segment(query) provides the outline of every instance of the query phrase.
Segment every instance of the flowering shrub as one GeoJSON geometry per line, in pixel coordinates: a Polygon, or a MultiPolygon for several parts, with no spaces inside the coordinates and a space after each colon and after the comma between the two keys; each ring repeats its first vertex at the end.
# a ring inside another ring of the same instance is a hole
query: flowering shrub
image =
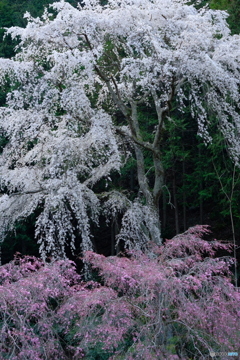
{"type": "Polygon", "coordinates": [[[0,329],[1,339],[0,348],[1,358],[12,359],[65,359],[60,343],[55,330],[55,326],[56,310],[60,305],[64,299],[70,296],[72,287],[71,285],[79,281],[80,277],[76,273],[72,262],[64,260],[56,262],[52,264],[44,265],[42,261],[34,257],[25,257],[22,259],[16,259],[9,264],[5,265],[0,268],[0,276],[1,280],[0,293],[1,302],[0,305],[0,329]]]}
{"type": "Polygon", "coordinates": [[[57,261],[47,264],[34,257],[19,258],[0,268],[1,283],[0,288],[0,358],[17,360],[56,359],[109,359],[113,360],[134,359],[207,359],[210,351],[220,352],[239,351],[240,321],[239,292],[232,284],[229,268],[232,263],[231,257],[214,258],[217,249],[229,249],[218,241],[208,242],[201,238],[209,230],[204,226],[196,226],[166,242],[163,246],[149,245],[148,252],[132,251],[125,256],[107,258],[101,255],[90,252],[85,253],[85,260],[91,267],[93,272],[97,271],[100,281],[84,281],[76,272],[74,263],[68,260],[57,261]]]}

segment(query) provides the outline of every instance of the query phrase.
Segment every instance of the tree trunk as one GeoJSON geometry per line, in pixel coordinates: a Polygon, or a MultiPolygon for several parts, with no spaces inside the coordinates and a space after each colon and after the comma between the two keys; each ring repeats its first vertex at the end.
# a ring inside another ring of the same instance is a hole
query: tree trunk
{"type": "MultiPolygon", "coordinates": [[[[160,192],[157,192],[155,198],[149,187],[145,171],[144,157],[141,148],[137,145],[134,146],[137,163],[137,174],[140,191],[143,195],[146,201],[146,205],[148,206],[152,213],[153,218],[155,218],[155,225],[159,230],[159,234],[160,232],[161,226],[159,216],[159,202],[160,192]]],[[[155,229],[150,229],[150,232],[151,240],[157,244],[161,244],[161,239],[156,234],[155,229]]],[[[160,185],[160,180],[159,183],[160,185]]]]}

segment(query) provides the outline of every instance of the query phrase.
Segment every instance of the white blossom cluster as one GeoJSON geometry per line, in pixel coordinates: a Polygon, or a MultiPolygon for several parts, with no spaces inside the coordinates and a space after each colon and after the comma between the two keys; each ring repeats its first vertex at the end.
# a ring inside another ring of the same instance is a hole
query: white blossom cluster
{"type": "Polygon", "coordinates": [[[143,205],[136,199],[127,210],[124,215],[122,221],[122,227],[120,232],[117,236],[117,244],[122,240],[125,245],[125,247],[131,250],[140,250],[142,251],[146,249],[149,243],[149,238],[150,240],[153,232],[154,234],[154,238],[159,239],[159,245],[161,240],[161,235],[159,227],[157,225],[158,222],[157,215],[149,206],[143,205]]]}

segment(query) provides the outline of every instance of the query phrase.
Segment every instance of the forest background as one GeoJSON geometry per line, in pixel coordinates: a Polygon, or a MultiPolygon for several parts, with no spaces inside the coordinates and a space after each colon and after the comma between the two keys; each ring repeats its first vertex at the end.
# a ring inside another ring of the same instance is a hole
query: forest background
{"type": "MultiPolygon", "coordinates": [[[[163,161],[165,172],[165,182],[163,194],[160,203],[160,213],[162,238],[170,238],[196,224],[209,224],[215,238],[231,241],[234,237],[238,246],[240,242],[240,217],[239,213],[240,193],[240,169],[234,165],[229,156],[226,143],[216,124],[212,121],[211,135],[213,139],[212,143],[206,146],[197,134],[197,124],[192,121],[189,110],[184,112],[180,118],[178,113],[174,118],[174,110],[172,110],[173,123],[169,122],[166,128],[166,140],[164,144],[163,161]]],[[[27,23],[23,16],[26,11],[30,12],[34,17],[41,15],[45,6],[53,2],[48,0],[33,0],[29,1],[9,0],[0,0],[0,57],[9,58],[13,56],[16,42],[8,36],[3,38],[5,32],[4,27],[23,26],[27,23]]],[[[10,261],[16,251],[25,254],[38,255],[38,247],[34,240],[34,216],[17,224],[14,231],[9,234],[2,245],[2,264],[10,261]]],[[[134,200],[138,190],[136,174],[136,161],[132,156],[121,170],[121,174],[115,174],[112,178],[112,189],[127,189],[134,200]]],[[[209,4],[211,8],[216,9],[227,10],[230,14],[228,21],[232,34],[240,33],[240,1],[214,0],[209,4]]],[[[114,254],[115,249],[112,243],[112,235],[107,226],[102,221],[100,228],[94,230],[95,246],[97,252],[106,255],[114,254]]],[[[154,116],[149,109],[142,107],[142,118],[147,120],[145,137],[149,136],[154,123],[154,116]]],[[[150,157],[145,161],[150,181],[153,170],[150,157]]],[[[4,104],[5,94],[0,92],[0,105],[4,104]]],[[[4,144],[5,140],[3,136],[0,140],[0,151],[4,144]]],[[[77,0],[69,0],[72,6],[77,6],[77,0]]],[[[198,6],[205,6],[208,2],[204,1],[198,6]]]]}

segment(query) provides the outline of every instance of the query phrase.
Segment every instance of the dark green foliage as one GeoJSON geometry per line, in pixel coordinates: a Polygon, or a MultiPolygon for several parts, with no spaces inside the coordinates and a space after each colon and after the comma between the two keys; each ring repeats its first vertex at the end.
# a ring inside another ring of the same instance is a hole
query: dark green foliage
{"type": "MultiPolygon", "coordinates": [[[[27,11],[34,17],[41,16],[44,8],[56,0],[20,0],[0,0],[0,28],[7,28],[13,26],[17,26],[24,27],[26,24],[26,20],[23,16],[27,11]]],[[[3,38],[5,31],[4,29],[0,29],[0,56],[2,57],[9,58],[15,55],[14,47],[17,45],[17,41],[12,41],[8,35],[4,40],[3,38]]],[[[68,2],[74,6],[78,6],[76,5],[80,2],[76,0],[69,0],[68,2]]]]}
{"type": "Polygon", "coordinates": [[[228,19],[228,22],[232,32],[232,34],[240,34],[240,0],[235,0],[231,2],[231,6],[229,8],[229,13],[230,15],[228,19]]]}
{"type": "Polygon", "coordinates": [[[240,0],[211,0],[210,3],[210,7],[213,9],[223,10],[227,10],[229,14],[227,21],[231,30],[232,34],[239,34],[240,32],[240,0]]]}
{"type": "Polygon", "coordinates": [[[213,9],[221,10],[225,10],[229,9],[229,8],[231,5],[232,1],[230,0],[211,0],[210,3],[210,7],[213,9]]]}
{"type": "Polygon", "coordinates": [[[235,230],[238,238],[240,234],[239,208],[240,192],[240,169],[236,167],[230,158],[227,150],[227,146],[220,131],[217,130],[217,119],[211,119],[212,126],[211,130],[212,144],[205,145],[200,137],[196,135],[197,131],[197,126],[193,119],[186,113],[176,119],[173,115],[173,119],[167,123],[165,138],[162,147],[163,158],[165,171],[165,181],[168,191],[164,191],[163,201],[165,204],[161,210],[162,218],[165,210],[165,220],[163,224],[163,234],[168,237],[176,232],[181,231],[197,223],[207,223],[211,225],[216,235],[231,241],[232,237],[232,233],[230,213],[230,205],[232,210],[234,219],[235,230]],[[174,218],[177,216],[180,228],[176,229],[176,224],[174,218]],[[176,198],[174,203],[174,195],[176,198]]]}
{"type": "Polygon", "coordinates": [[[7,236],[1,246],[2,254],[2,264],[6,263],[12,260],[16,251],[24,255],[29,254],[39,256],[38,247],[37,243],[33,240],[34,238],[34,225],[36,220],[34,216],[30,216],[28,219],[23,221],[16,224],[14,231],[9,232],[7,236]]]}
{"type": "Polygon", "coordinates": [[[0,134],[0,155],[2,153],[3,149],[6,145],[8,142],[8,138],[4,136],[1,136],[0,134]]]}

